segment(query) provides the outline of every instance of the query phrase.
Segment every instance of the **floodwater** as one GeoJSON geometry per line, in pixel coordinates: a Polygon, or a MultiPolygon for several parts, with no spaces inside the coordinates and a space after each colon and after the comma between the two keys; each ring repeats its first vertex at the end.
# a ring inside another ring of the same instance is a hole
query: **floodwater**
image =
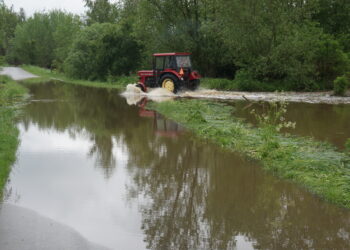
{"type": "Polygon", "coordinates": [[[138,105],[128,106],[126,100],[115,91],[74,86],[61,83],[30,85],[31,98],[17,124],[20,130],[21,144],[18,151],[18,160],[13,168],[7,188],[7,203],[30,209],[41,215],[68,226],[93,243],[112,249],[291,249],[348,249],[350,242],[350,211],[338,208],[319,199],[296,185],[281,180],[263,171],[257,164],[193,136],[182,127],[149,110],[143,109],[146,99],[138,105]]]}
{"type": "MultiPolygon", "coordinates": [[[[347,139],[350,138],[350,104],[335,104],[337,105],[325,104],[299,103],[288,103],[287,110],[285,117],[286,121],[290,121],[295,122],[295,128],[283,131],[297,136],[310,137],[316,140],[330,143],[335,146],[340,150],[344,149],[344,145],[347,139]]],[[[255,125],[256,124],[256,120],[251,112],[254,109],[258,113],[266,112],[268,108],[268,103],[256,103],[252,104],[245,101],[238,102],[231,102],[231,104],[234,108],[233,114],[237,117],[243,118],[248,122],[255,125]]]]}

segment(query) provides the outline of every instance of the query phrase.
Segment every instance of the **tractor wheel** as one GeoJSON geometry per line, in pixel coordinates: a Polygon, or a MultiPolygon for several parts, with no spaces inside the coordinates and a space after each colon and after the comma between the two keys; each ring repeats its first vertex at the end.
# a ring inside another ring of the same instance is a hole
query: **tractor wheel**
{"type": "Polygon", "coordinates": [[[192,91],[196,90],[198,87],[200,83],[200,80],[198,79],[194,80],[193,80],[189,82],[188,89],[192,91]]]}
{"type": "Polygon", "coordinates": [[[164,88],[170,91],[170,92],[177,93],[179,87],[178,84],[178,80],[175,76],[169,75],[165,75],[161,78],[160,82],[163,89],[164,88]]]}

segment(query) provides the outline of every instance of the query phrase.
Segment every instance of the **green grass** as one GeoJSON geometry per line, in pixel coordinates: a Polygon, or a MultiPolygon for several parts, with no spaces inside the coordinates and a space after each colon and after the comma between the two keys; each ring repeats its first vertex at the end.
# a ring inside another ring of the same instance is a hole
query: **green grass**
{"type": "Polygon", "coordinates": [[[103,88],[115,88],[120,89],[125,88],[126,85],[132,83],[136,83],[138,80],[137,76],[126,76],[116,77],[105,82],[99,81],[93,81],[73,79],[66,76],[65,74],[54,71],[36,66],[28,65],[22,65],[21,68],[35,75],[40,76],[37,78],[28,79],[23,82],[28,83],[44,83],[53,80],[63,81],[64,82],[74,84],[94,87],[103,88]]]}
{"type": "Polygon", "coordinates": [[[181,100],[174,102],[152,103],[148,106],[154,109],[166,116],[180,123],[202,138],[208,139],[219,144],[227,149],[239,152],[252,159],[259,160],[264,169],[268,170],[280,177],[294,182],[306,188],[313,193],[331,202],[350,209],[350,156],[344,152],[339,152],[330,144],[318,142],[311,139],[273,133],[268,135],[269,139],[266,139],[266,130],[263,128],[255,128],[232,116],[232,108],[223,104],[215,103],[207,101],[191,100],[181,100]]]}
{"type": "Polygon", "coordinates": [[[26,89],[22,86],[5,76],[0,76],[0,197],[2,198],[4,188],[10,172],[10,167],[14,162],[16,158],[16,151],[18,146],[19,140],[18,138],[19,132],[14,121],[16,116],[19,102],[22,102],[26,94],[26,89]]]}
{"type": "Polygon", "coordinates": [[[238,84],[236,81],[222,78],[210,78],[206,77],[201,79],[201,87],[211,89],[224,90],[229,91],[238,90],[238,84]]]}

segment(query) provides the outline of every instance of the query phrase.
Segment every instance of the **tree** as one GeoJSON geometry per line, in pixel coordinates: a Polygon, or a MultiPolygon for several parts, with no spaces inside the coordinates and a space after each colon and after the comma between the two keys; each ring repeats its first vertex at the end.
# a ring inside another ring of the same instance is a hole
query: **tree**
{"type": "Polygon", "coordinates": [[[109,0],[83,0],[85,1],[85,5],[88,9],[86,13],[87,19],[87,21],[86,19],[88,25],[92,25],[94,23],[116,23],[118,19],[118,9],[116,5],[109,2],[109,0]]]}
{"type": "Polygon", "coordinates": [[[65,72],[73,77],[84,79],[97,80],[105,80],[108,75],[114,76],[127,75],[138,67],[138,63],[140,59],[140,47],[133,37],[123,29],[120,25],[106,23],[102,24],[96,23],[89,27],[85,28],[78,36],[75,40],[69,55],[65,62],[65,72]]]}
{"type": "Polygon", "coordinates": [[[67,57],[69,49],[74,38],[80,29],[81,24],[78,16],[57,10],[55,10],[48,13],[36,13],[24,23],[16,27],[14,39],[12,41],[12,46],[8,57],[10,62],[15,63],[21,63],[37,65],[43,67],[56,67],[60,68],[65,58],[67,57]]]}
{"type": "Polygon", "coordinates": [[[10,8],[6,6],[3,0],[0,0],[0,56],[6,54],[8,50],[10,40],[14,37],[15,29],[17,25],[25,20],[25,15],[23,10],[22,8],[20,14],[17,14],[13,9],[13,7],[10,7],[10,8]]]}
{"type": "MultiPolygon", "coordinates": [[[[268,86],[272,86],[270,90],[276,89],[279,85],[284,87],[282,89],[306,90],[323,89],[332,86],[324,81],[331,83],[337,75],[330,75],[323,71],[324,67],[319,67],[320,58],[323,63],[328,65],[329,72],[335,72],[342,75],[350,63],[345,56],[338,53],[339,58],[335,60],[331,53],[321,58],[320,54],[324,47],[321,41],[331,40],[331,37],[326,37],[321,29],[311,19],[317,5],[315,1],[263,0],[242,1],[238,0],[231,1],[223,0],[219,10],[220,14],[219,27],[227,47],[229,47],[234,59],[234,64],[239,66],[242,73],[238,74],[238,81],[249,84],[255,80],[268,86]],[[338,63],[333,64],[334,60],[338,63]]],[[[263,85],[259,83],[248,89],[252,90],[263,85]]],[[[333,49],[334,51],[342,48],[333,49]]]]}

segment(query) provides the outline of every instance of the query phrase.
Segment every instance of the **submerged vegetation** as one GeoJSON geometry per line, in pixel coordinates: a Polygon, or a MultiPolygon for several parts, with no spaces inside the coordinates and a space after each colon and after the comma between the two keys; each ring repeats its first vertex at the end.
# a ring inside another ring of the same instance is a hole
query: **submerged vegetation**
{"type": "Polygon", "coordinates": [[[2,76],[0,74],[0,197],[2,197],[3,192],[10,170],[11,164],[15,161],[16,157],[16,152],[19,141],[18,136],[19,131],[16,127],[14,119],[15,119],[17,107],[18,103],[23,100],[23,98],[26,92],[26,89],[15,82],[10,80],[8,77],[2,76]]]}
{"type": "Polygon", "coordinates": [[[334,147],[329,144],[315,141],[308,138],[302,138],[289,135],[282,135],[277,132],[282,128],[293,126],[293,123],[284,120],[285,104],[272,104],[270,111],[257,117],[260,121],[261,127],[255,128],[234,117],[232,107],[223,104],[206,101],[192,100],[182,100],[174,102],[154,103],[150,104],[150,107],[185,126],[201,137],[215,142],[227,149],[240,152],[252,159],[259,160],[262,164],[264,168],[272,172],[278,176],[292,181],[301,185],[317,195],[329,201],[344,207],[350,208],[350,156],[345,153],[337,151],[334,147]]]}

